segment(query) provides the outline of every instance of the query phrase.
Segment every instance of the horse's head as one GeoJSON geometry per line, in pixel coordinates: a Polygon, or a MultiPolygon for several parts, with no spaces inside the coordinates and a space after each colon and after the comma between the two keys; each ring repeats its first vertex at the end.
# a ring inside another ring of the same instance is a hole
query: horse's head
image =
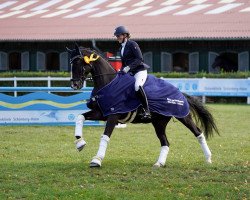
{"type": "Polygon", "coordinates": [[[238,70],[238,66],[236,65],[238,65],[234,60],[227,56],[223,55],[220,55],[216,57],[212,65],[212,68],[222,70],[226,72],[236,71],[238,70]]]}
{"type": "Polygon", "coordinates": [[[219,68],[223,66],[224,60],[221,56],[217,56],[214,61],[212,65],[212,68],[216,69],[214,68],[219,68]]]}
{"type": "Polygon", "coordinates": [[[75,90],[81,89],[83,86],[84,81],[86,80],[87,76],[91,71],[92,67],[92,65],[91,63],[99,58],[99,55],[97,55],[89,50],[80,48],[76,45],[74,49],[72,50],[67,48],[67,52],[68,51],[70,55],[71,73],[71,88],[73,88],[75,90]]]}

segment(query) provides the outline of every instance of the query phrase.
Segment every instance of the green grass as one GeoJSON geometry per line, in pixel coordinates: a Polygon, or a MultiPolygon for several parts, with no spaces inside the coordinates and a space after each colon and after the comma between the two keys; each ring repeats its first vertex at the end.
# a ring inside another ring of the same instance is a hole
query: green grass
{"type": "Polygon", "coordinates": [[[250,175],[249,167],[250,147],[250,106],[244,105],[208,105],[216,120],[222,136],[215,135],[208,143],[213,154],[213,163],[209,165],[205,164],[203,154],[197,141],[185,127],[175,120],[170,121],[167,131],[168,138],[171,144],[166,168],[156,169],[152,167],[159,155],[160,145],[151,125],[134,125],[130,124],[124,129],[115,129],[108,147],[102,168],[98,169],[89,169],[89,162],[97,152],[101,135],[103,131],[103,127],[84,127],[84,136],[88,146],[80,153],[75,150],[74,141],[74,127],[64,127],[4,126],[0,127],[0,199],[145,199],[250,199],[249,187],[250,175]]]}

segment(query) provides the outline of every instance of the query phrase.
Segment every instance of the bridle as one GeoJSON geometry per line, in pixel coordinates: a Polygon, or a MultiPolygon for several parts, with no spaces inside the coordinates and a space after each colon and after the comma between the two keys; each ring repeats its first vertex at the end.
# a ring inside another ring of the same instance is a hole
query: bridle
{"type": "MultiPolygon", "coordinates": [[[[73,79],[72,74],[71,76],[71,80],[69,81],[79,81],[83,83],[83,80],[85,80],[88,78],[84,76],[84,73],[86,70],[84,66],[82,66],[81,71],[81,75],[79,79],[73,79]]],[[[70,59],[71,71],[72,73],[73,62],[77,59],[83,60],[82,59],[84,58],[80,55],[76,55],[78,56],[74,56],[74,57],[70,59]]]]}
{"type": "MultiPolygon", "coordinates": [[[[71,68],[71,72],[72,70],[73,62],[77,59],[83,60],[86,64],[90,66],[90,70],[94,69],[93,68],[93,64],[90,62],[93,62],[97,60],[100,56],[98,54],[95,59],[94,57],[94,53],[91,54],[90,57],[86,56],[83,55],[81,51],[79,51],[80,53],[80,55],[77,55],[70,59],[71,68]]],[[[84,75],[84,71],[85,73],[86,69],[83,64],[82,66],[82,70],[83,70],[81,74],[83,75],[80,78],[80,80],[71,78],[71,81],[80,81],[84,80],[88,81],[89,80],[93,80],[94,77],[96,77],[108,75],[115,75],[116,73],[117,72],[113,73],[105,73],[94,75],[92,75],[92,76],[88,78],[85,76],[84,75]]]]}

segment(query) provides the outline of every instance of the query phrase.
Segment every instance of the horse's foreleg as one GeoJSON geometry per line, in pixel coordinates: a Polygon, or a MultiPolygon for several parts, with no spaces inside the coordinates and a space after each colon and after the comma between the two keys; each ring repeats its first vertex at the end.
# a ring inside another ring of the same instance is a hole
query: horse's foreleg
{"type": "Polygon", "coordinates": [[[104,133],[101,137],[101,138],[98,151],[96,155],[92,160],[90,164],[90,167],[100,167],[103,159],[104,159],[106,152],[107,147],[110,140],[111,135],[114,129],[116,124],[117,124],[118,118],[119,118],[118,115],[112,115],[107,118],[107,121],[104,133]]]}
{"type": "Polygon", "coordinates": [[[92,110],[83,114],[78,115],[78,116],[75,123],[75,139],[76,137],[75,143],[77,150],[80,151],[83,149],[86,144],[85,140],[83,138],[83,124],[85,120],[104,120],[100,111],[96,110],[92,110]]]}
{"type": "Polygon", "coordinates": [[[171,118],[172,117],[165,117],[161,116],[161,119],[157,118],[157,120],[153,120],[152,123],[155,129],[156,134],[160,141],[161,145],[160,153],[159,157],[157,161],[154,165],[154,167],[161,167],[165,166],[166,161],[168,153],[169,153],[169,143],[167,139],[165,131],[167,124],[171,118]]]}
{"type": "Polygon", "coordinates": [[[78,116],[75,123],[75,136],[76,138],[75,142],[77,150],[80,151],[83,149],[86,144],[85,140],[83,139],[82,134],[83,122],[85,121],[85,117],[82,115],[78,115],[78,116]]]}
{"type": "Polygon", "coordinates": [[[183,118],[177,118],[180,122],[184,124],[194,135],[197,139],[201,147],[205,157],[207,163],[212,163],[211,158],[212,155],[210,150],[208,146],[204,135],[201,130],[197,127],[192,119],[191,115],[189,113],[189,115],[183,118]]]}

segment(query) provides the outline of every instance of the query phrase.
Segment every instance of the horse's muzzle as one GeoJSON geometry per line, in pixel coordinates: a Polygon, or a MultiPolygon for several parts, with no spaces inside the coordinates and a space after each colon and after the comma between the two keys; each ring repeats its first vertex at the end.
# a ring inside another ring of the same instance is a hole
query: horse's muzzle
{"type": "Polygon", "coordinates": [[[83,86],[83,82],[80,80],[75,80],[71,79],[71,88],[75,90],[78,90],[82,88],[83,86]]]}

